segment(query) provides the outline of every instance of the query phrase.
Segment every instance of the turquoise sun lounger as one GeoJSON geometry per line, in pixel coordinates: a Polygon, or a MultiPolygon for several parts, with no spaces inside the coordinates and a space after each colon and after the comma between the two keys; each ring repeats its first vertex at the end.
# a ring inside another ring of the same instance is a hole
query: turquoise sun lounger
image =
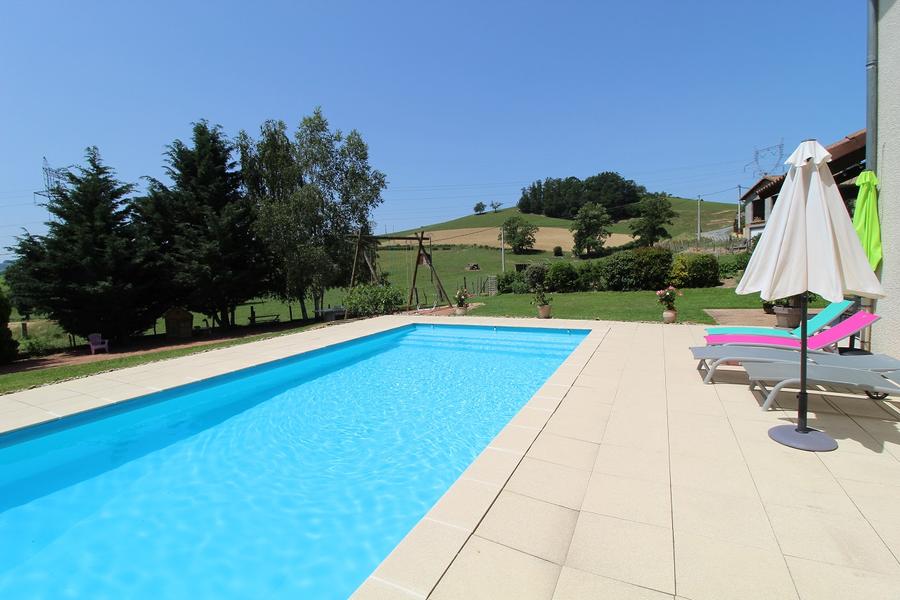
{"type": "MultiPolygon", "coordinates": [[[[713,335],[760,335],[789,338],[799,339],[801,334],[800,326],[790,331],[776,328],[745,326],[714,326],[706,329],[707,333],[713,335]]],[[[811,318],[807,321],[808,335],[812,335],[831,323],[852,306],[854,301],[848,300],[832,303],[811,318]]]]}

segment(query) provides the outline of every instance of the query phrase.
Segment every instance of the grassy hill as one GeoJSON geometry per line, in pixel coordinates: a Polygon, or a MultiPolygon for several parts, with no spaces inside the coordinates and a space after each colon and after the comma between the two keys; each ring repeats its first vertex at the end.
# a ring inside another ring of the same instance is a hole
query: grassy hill
{"type": "MultiPolygon", "coordinates": [[[[671,201],[672,207],[677,214],[673,226],[666,227],[673,238],[692,237],[696,235],[696,221],[697,201],[689,199],[672,197],[671,201]]],[[[732,204],[704,201],[701,205],[701,226],[703,231],[715,230],[732,225],[736,214],[736,206],[732,204]]],[[[614,233],[630,233],[630,220],[624,220],[615,224],[610,230],[614,233]]]]}
{"type": "Polygon", "coordinates": [[[490,211],[480,215],[475,214],[439,223],[419,227],[397,233],[393,235],[405,235],[420,231],[437,231],[469,228],[492,227],[500,227],[505,220],[513,216],[522,216],[529,222],[541,227],[555,227],[568,228],[571,222],[570,220],[539,215],[522,213],[516,208],[508,208],[496,212],[490,211]]]}
{"type": "MultiPolygon", "coordinates": [[[[398,232],[394,235],[407,235],[417,231],[437,231],[485,227],[500,227],[505,220],[512,216],[520,216],[539,227],[555,227],[568,229],[571,220],[549,217],[542,215],[520,213],[517,208],[509,208],[495,212],[487,212],[481,215],[471,215],[447,221],[398,232]]],[[[671,201],[673,209],[678,215],[669,230],[673,238],[695,236],[696,228],[696,200],[672,197],[671,201]]],[[[732,224],[735,216],[736,206],[732,204],[704,201],[701,205],[701,224],[704,231],[723,228],[732,224]]],[[[630,234],[630,220],[623,220],[613,225],[611,229],[612,233],[630,234]]]]}

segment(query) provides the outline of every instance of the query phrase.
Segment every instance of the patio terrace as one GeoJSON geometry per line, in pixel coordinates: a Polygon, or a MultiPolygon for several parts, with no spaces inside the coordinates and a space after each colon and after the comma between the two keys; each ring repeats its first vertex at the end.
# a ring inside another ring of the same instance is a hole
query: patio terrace
{"type": "Polygon", "coordinates": [[[75,380],[0,397],[0,431],[15,429],[412,322],[592,328],[592,332],[355,594],[357,599],[581,599],[585,598],[722,600],[729,599],[897,598],[900,590],[900,404],[812,393],[810,423],[839,440],[840,448],[831,454],[811,454],[785,448],[767,439],[769,427],[792,420],[793,394],[782,393],[777,410],[762,413],[739,370],[721,374],[717,385],[703,386],[687,347],[702,343],[702,326],[592,321],[394,316],[348,323],[75,380]]]}

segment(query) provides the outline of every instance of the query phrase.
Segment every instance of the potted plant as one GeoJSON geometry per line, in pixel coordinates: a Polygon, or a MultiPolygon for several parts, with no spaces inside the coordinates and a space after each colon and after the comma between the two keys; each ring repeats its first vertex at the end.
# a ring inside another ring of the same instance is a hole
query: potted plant
{"type": "Polygon", "coordinates": [[[455,310],[455,314],[459,316],[463,316],[467,314],[468,298],[468,294],[467,290],[463,288],[459,288],[456,292],[454,298],[456,305],[455,310]]]}
{"type": "Polygon", "coordinates": [[[656,292],[658,302],[664,306],[664,310],[662,314],[663,322],[666,323],[674,323],[677,319],[677,311],[675,305],[676,297],[683,294],[676,288],[673,286],[669,286],[666,288],[656,292]]]}
{"type": "Polygon", "coordinates": [[[532,304],[536,305],[538,309],[538,318],[546,319],[551,317],[551,307],[550,303],[553,299],[547,297],[543,286],[539,285],[534,288],[534,298],[532,304]]]}
{"type": "Polygon", "coordinates": [[[762,307],[765,314],[775,314],[775,303],[771,301],[762,301],[762,307]]]}
{"type": "MultiPolygon", "coordinates": [[[[801,295],[796,295],[791,297],[779,299],[774,301],[774,312],[776,316],[776,326],[780,327],[793,329],[799,326],[802,319],[802,312],[800,307],[801,301],[801,295]]],[[[807,293],[807,301],[811,303],[819,298],[814,294],[807,293]]]]}

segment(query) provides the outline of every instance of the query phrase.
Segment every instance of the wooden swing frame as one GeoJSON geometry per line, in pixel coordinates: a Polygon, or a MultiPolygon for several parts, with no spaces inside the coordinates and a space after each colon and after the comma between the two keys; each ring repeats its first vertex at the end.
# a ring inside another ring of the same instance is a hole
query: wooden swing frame
{"type": "Polygon", "coordinates": [[[446,292],[434,267],[431,254],[426,250],[424,243],[426,237],[424,232],[419,232],[412,236],[377,236],[363,235],[361,231],[357,235],[355,251],[351,270],[350,285],[351,290],[356,282],[357,269],[358,268],[360,253],[369,270],[373,281],[378,280],[374,262],[366,251],[362,248],[364,243],[383,241],[417,241],[417,250],[411,283],[408,297],[407,306],[412,307],[413,296],[416,291],[416,287],[419,265],[427,265],[433,278],[438,295],[438,302],[442,300],[452,309],[453,303],[446,292]]]}

